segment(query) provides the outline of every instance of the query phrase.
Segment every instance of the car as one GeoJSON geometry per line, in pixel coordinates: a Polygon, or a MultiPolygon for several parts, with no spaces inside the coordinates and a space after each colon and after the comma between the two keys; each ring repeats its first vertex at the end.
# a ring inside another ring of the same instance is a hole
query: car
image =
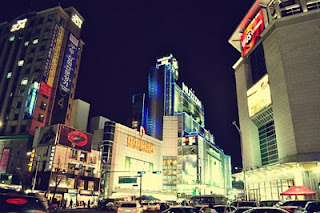
{"type": "Polygon", "coordinates": [[[302,209],[300,208],[304,208],[309,201],[310,200],[287,200],[289,201],[285,201],[277,203],[275,206],[276,207],[280,208],[292,213],[296,211],[302,209]]]}
{"type": "Polygon", "coordinates": [[[278,203],[279,203],[279,200],[262,200],[264,201],[260,201],[259,204],[260,207],[272,207],[278,203]]]}
{"type": "Polygon", "coordinates": [[[244,212],[246,213],[288,213],[287,211],[279,208],[273,207],[254,207],[246,211],[244,212]]]}
{"type": "Polygon", "coordinates": [[[231,203],[230,206],[233,206],[237,208],[240,207],[256,207],[260,206],[258,204],[258,202],[254,201],[235,201],[231,203]]]}
{"type": "Polygon", "coordinates": [[[1,193],[0,196],[0,203],[1,209],[0,207],[0,212],[30,212],[45,213],[49,212],[47,204],[44,204],[43,200],[36,196],[26,195],[28,194],[23,193],[19,192],[21,193],[1,193]]]}
{"type": "Polygon", "coordinates": [[[236,208],[234,206],[222,205],[216,205],[212,208],[218,213],[227,213],[236,211],[236,208]]]}
{"type": "Polygon", "coordinates": [[[148,205],[147,210],[150,211],[159,211],[160,209],[160,204],[155,202],[149,202],[148,205]]]}
{"type": "Polygon", "coordinates": [[[168,209],[162,212],[165,213],[198,213],[199,211],[198,212],[197,208],[190,206],[183,206],[179,207],[173,207],[168,209]]]}
{"type": "Polygon", "coordinates": [[[141,213],[143,212],[143,208],[138,201],[130,201],[128,202],[122,202],[118,208],[117,211],[117,213],[141,213]]]}
{"type": "Polygon", "coordinates": [[[240,207],[236,208],[236,210],[231,213],[242,213],[253,208],[254,207],[246,206],[244,207],[240,207]]]}
{"type": "Polygon", "coordinates": [[[320,201],[309,201],[309,203],[308,201],[306,205],[305,205],[303,213],[307,213],[320,212],[320,201]]]}

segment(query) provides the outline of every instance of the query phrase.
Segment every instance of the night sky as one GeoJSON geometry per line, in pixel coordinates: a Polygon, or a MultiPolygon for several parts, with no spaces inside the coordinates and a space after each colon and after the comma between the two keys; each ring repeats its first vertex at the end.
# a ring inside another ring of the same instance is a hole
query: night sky
{"type": "Polygon", "coordinates": [[[163,1],[149,0],[145,1],[89,0],[0,0],[0,22],[10,21],[23,13],[30,11],[38,11],[60,5],[64,7],[74,6],[84,18],[81,38],[85,43],[77,86],[76,97],[81,99],[91,104],[90,116],[101,115],[122,124],[126,124],[130,109],[131,96],[136,93],[147,92],[147,80],[149,67],[156,65],[156,58],[172,53],[179,63],[179,80],[194,90],[196,95],[202,102],[205,108],[205,121],[206,127],[215,137],[216,144],[232,157],[232,166],[241,166],[239,133],[232,124],[233,119],[238,121],[237,105],[234,72],[231,66],[240,58],[240,53],[229,44],[228,40],[253,3],[253,0],[205,1],[163,1]]]}

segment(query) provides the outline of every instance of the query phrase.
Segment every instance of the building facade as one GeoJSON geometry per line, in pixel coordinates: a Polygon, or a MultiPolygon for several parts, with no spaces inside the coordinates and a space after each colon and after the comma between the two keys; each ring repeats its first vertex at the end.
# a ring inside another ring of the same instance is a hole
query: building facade
{"type": "MultiPolygon", "coordinates": [[[[25,153],[31,150],[33,138],[36,128],[58,123],[64,123],[69,125],[70,121],[72,107],[82,52],[83,42],[80,38],[81,26],[84,20],[78,12],[72,7],[64,9],[60,7],[56,7],[46,10],[24,14],[9,22],[0,23],[0,118],[0,124],[1,146],[0,155],[5,150],[11,149],[8,164],[13,164],[11,168],[24,168],[24,166],[15,165],[14,158],[20,158],[26,160],[25,153]],[[15,151],[10,144],[23,143],[24,150],[15,151]]],[[[18,171],[7,169],[2,170],[5,173],[14,174],[18,171]]]]}
{"type": "Polygon", "coordinates": [[[319,1],[278,1],[262,0],[255,2],[228,41],[241,53],[241,57],[234,66],[237,89],[238,107],[242,139],[243,161],[245,174],[247,198],[256,200],[269,199],[281,199],[280,193],[293,185],[303,185],[319,193],[318,185],[320,181],[319,176],[319,155],[320,151],[319,134],[320,119],[318,109],[320,105],[320,78],[318,70],[320,63],[318,59],[320,53],[319,24],[320,18],[319,1]]]}
{"type": "Polygon", "coordinates": [[[133,129],[112,121],[106,121],[104,128],[103,141],[99,143],[102,147],[101,170],[101,178],[100,185],[101,197],[107,198],[108,197],[126,197],[129,199],[133,199],[140,196],[140,189],[143,195],[144,194],[150,195],[161,194],[162,184],[162,175],[155,173],[162,170],[162,141],[144,134],[140,134],[137,130],[133,129]],[[143,174],[139,174],[138,172],[143,172],[143,174]]]}
{"type": "Polygon", "coordinates": [[[93,150],[92,147],[93,138],[92,134],[75,129],[62,124],[58,124],[37,129],[33,144],[33,148],[29,164],[29,171],[35,173],[36,169],[37,177],[35,187],[36,190],[45,191],[49,199],[55,196],[59,201],[63,198],[69,201],[72,199],[74,203],[83,201],[87,204],[89,199],[92,202],[97,202],[99,193],[100,164],[101,152],[97,150],[93,150]]]}

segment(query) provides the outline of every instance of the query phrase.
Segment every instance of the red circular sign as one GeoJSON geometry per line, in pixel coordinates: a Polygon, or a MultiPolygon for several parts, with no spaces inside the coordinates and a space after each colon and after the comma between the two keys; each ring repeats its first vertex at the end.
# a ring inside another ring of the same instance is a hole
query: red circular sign
{"type": "Polygon", "coordinates": [[[6,203],[11,204],[19,205],[26,204],[28,201],[26,199],[20,198],[10,198],[6,200],[6,203]]]}
{"type": "Polygon", "coordinates": [[[71,142],[76,144],[76,146],[80,146],[81,147],[86,145],[88,141],[87,135],[84,133],[80,131],[76,131],[78,130],[74,131],[73,131],[68,134],[68,140],[71,142]]]}

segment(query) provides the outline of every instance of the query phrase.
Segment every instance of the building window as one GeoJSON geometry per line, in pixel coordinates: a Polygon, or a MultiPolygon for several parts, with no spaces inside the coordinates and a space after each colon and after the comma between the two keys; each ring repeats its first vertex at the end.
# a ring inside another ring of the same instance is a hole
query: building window
{"type": "Polygon", "coordinates": [[[25,90],[19,90],[19,96],[23,97],[25,92],[25,90]]]}
{"type": "Polygon", "coordinates": [[[35,44],[39,43],[39,39],[34,39],[32,43],[35,44]]]}
{"type": "Polygon", "coordinates": [[[21,106],[22,102],[20,100],[19,102],[17,102],[16,107],[18,110],[21,106]]]}
{"type": "Polygon", "coordinates": [[[12,76],[12,72],[8,72],[7,77],[7,79],[10,79],[12,76]]]}
{"type": "Polygon", "coordinates": [[[28,81],[28,78],[23,78],[21,81],[21,85],[27,85],[28,81]]]}
{"type": "Polygon", "coordinates": [[[26,131],[26,125],[21,125],[20,130],[21,133],[25,133],[26,131]]]}
{"type": "Polygon", "coordinates": [[[265,60],[263,45],[261,44],[257,46],[257,47],[250,55],[250,60],[252,76],[252,83],[254,84],[260,80],[267,72],[265,60]]]}
{"type": "Polygon", "coordinates": [[[16,126],[11,126],[11,133],[15,133],[16,131],[16,126]]]}
{"type": "Polygon", "coordinates": [[[45,110],[46,110],[46,108],[47,104],[45,102],[41,102],[40,109],[45,110]]]}
{"type": "Polygon", "coordinates": [[[14,120],[18,120],[19,116],[19,114],[14,114],[14,120]]]}
{"type": "Polygon", "coordinates": [[[39,122],[43,123],[44,119],[44,115],[43,114],[39,114],[38,119],[39,122]]]}
{"type": "Polygon", "coordinates": [[[260,127],[259,128],[259,133],[260,149],[261,155],[262,165],[267,165],[269,164],[278,162],[278,153],[276,137],[274,123],[274,121],[271,121],[260,127]]]}
{"type": "Polygon", "coordinates": [[[77,161],[78,151],[79,150],[71,149],[70,156],[68,156],[72,159],[76,159],[77,161]]]}
{"type": "Polygon", "coordinates": [[[18,66],[21,66],[19,67],[23,66],[24,62],[24,60],[19,60],[18,62],[18,66]]]}
{"type": "Polygon", "coordinates": [[[29,41],[26,41],[24,44],[25,47],[28,47],[29,43],[29,41]]]}
{"type": "Polygon", "coordinates": [[[15,35],[11,35],[9,38],[9,42],[10,40],[11,42],[15,40],[15,35]]]}
{"type": "Polygon", "coordinates": [[[80,161],[85,162],[87,161],[87,153],[83,152],[81,152],[80,155],[80,161]]]}

